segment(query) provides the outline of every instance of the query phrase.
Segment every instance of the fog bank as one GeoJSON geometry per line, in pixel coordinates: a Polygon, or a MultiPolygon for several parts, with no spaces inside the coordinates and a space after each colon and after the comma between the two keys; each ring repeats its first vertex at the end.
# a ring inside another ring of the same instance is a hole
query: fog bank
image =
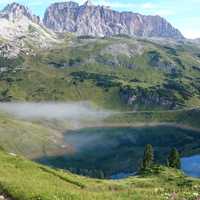
{"type": "Polygon", "coordinates": [[[0,103],[0,112],[4,112],[13,116],[21,119],[36,120],[40,119],[47,120],[96,120],[104,118],[110,115],[110,112],[105,110],[96,109],[92,107],[90,103],[86,102],[81,102],[73,103],[75,102],[63,103],[55,103],[51,102],[39,103],[28,103],[25,102],[21,103],[0,103]]]}

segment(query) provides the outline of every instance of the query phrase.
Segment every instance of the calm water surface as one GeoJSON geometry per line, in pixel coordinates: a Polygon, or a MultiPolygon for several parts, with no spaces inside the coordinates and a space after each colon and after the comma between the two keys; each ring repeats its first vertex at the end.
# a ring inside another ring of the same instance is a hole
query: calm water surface
{"type": "Polygon", "coordinates": [[[125,178],[130,175],[134,175],[138,168],[140,162],[143,156],[144,148],[146,144],[152,144],[155,152],[155,162],[162,164],[166,164],[166,160],[170,151],[174,146],[178,149],[182,157],[181,164],[182,162],[182,169],[188,176],[200,177],[200,132],[167,126],[156,126],[154,127],[130,128],[87,128],[74,131],[67,131],[65,135],[64,142],[65,143],[64,154],[62,148],[62,154],[52,156],[48,155],[44,155],[37,159],[38,162],[51,166],[64,169],[67,169],[79,174],[88,175],[92,176],[95,174],[103,173],[105,177],[116,179],[125,178]]]}

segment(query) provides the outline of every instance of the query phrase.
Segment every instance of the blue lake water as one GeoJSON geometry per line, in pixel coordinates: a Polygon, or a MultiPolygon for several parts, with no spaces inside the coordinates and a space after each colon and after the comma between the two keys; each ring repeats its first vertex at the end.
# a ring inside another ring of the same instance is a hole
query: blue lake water
{"type": "Polygon", "coordinates": [[[181,161],[181,167],[183,171],[184,171],[186,175],[194,177],[196,177],[200,178],[200,155],[194,155],[196,156],[186,157],[182,158],[181,161]]]}
{"type": "MultiPolygon", "coordinates": [[[[194,155],[196,156],[187,157],[183,157],[181,160],[181,168],[186,175],[197,178],[200,178],[200,155],[194,155]]],[[[114,180],[117,180],[126,178],[132,176],[133,176],[137,173],[128,173],[120,172],[122,173],[113,174],[110,178],[114,180]]]]}
{"type": "Polygon", "coordinates": [[[102,173],[105,178],[120,179],[130,176],[134,176],[134,174],[138,169],[146,144],[150,144],[154,147],[155,161],[157,163],[166,165],[168,156],[172,148],[176,147],[182,156],[183,157],[181,161],[182,165],[182,170],[189,176],[200,177],[200,151],[199,147],[200,141],[200,132],[191,130],[168,126],[157,126],[153,127],[140,127],[136,128],[130,127],[115,127],[106,128],[102,127],[98,128],[88,128],[77,130],[67,131],[64,139],[65,147],[61,152],[65,151],[63,154],[53,155],[45,155],[36,160],[39,162],[57,168],[66,169],[78,174],[94,177],[102,177],[102,173]],[[191,156],[194,151],[196,153],[191,156]]]}

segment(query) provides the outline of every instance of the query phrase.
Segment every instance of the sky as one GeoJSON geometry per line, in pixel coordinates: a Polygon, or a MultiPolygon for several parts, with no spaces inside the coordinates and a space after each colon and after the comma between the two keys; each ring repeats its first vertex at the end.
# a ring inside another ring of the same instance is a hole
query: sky
{"type": "MultiPolygon", "coordinates": [[[[110,6],[112,9],[120,11],[130,11],[148,15],[159,15],[167,19],[172,25],[180,30],[185,37],[190,38],[200,38],[200,10],[199,12],[200,4],[200,0],[92,0],[92,3],[96,5],[101,5],[110,6]]],[[[44,13],[46,8],[52,3],[62,1],[63,2],[67,0],[15,0],[15,2],[17,2],[27,6],[31,9],[33,13],[38,15],[42,17],[44,13]]],[[[4,0],[0,0],[0,9],[6,6],[6,4],[14,2],[14,0],[4,0]]],[[[78,3],[83,4],[85,0],[71,0],[78,3]]]]}

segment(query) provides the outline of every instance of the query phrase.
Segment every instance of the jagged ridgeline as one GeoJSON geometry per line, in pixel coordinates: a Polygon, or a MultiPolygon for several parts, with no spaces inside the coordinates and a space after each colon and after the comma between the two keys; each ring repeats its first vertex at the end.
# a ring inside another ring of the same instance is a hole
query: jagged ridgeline
{"type": "Polygon", "coordinates": [[[102,6],[97,6],[93,5],[90,1],[86,1],[84,5],[79,5],[78,3],[72,2],[57,3],[53,4],[46,10],[43,21],[46,27],[58,32],[73,32],[79,35],[102,36],[110,36],[120,34],[125,34],[131,36],[158,37],[172,38],[179,39],[183,39],[182,34],[169,23],[164,19],[159,16],[145,16],[137,13],[127,12],[119,12],[115,11],[108,7],[102,6]]]}
{"type": "Polygon", "coordinates": [[[199,44],[198,40],[193,41],[184,39],[181,33],[170,25],[166,20],[158,16],[145,16],[128,12],[118,12],[102,6],[95,6],[88,2],[82,5],[72,2],[52,4],[46,11],[43,20],[31,13],[25,6],[14,3],[7,6],[0,14],[0,86],[0,101],[18,101],[39,101],[46,100],[65,101],[69,100],[74,101],[89,100],[103,107],[115,109],[141,109],[145,110],[164,109],[177,109],[185,107],[196,107],[200,105],[200,65],[199,44]]]}

